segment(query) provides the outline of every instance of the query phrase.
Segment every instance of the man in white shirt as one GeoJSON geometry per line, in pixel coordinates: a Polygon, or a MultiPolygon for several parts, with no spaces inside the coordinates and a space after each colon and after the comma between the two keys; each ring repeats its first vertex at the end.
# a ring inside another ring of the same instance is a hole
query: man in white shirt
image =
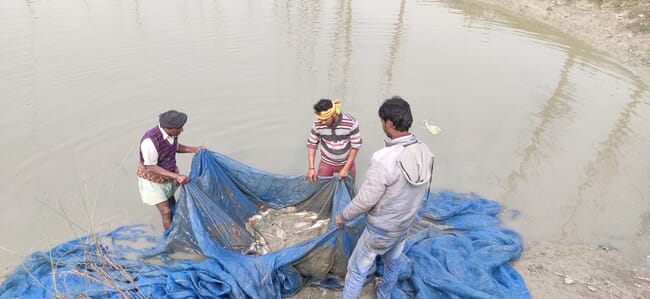
{"type": "Polygon", "coordinates": [[[168,229],[172,222],[172,208],[175,203],[174,194],[177,186],[189,182],[189,177],[180,173],[176,164],[176,153],[198,153],[202,147],[186,146],[178,142],[178,137],[183,131],[183,127],[187,120],[187,114],[173,110],[169,110],[159,115],[159,124],[146,132],[140,141],[140,162],[137,169],[137,173],[139,184],[139,190],[144,204],[155,205],[158,209],[162,218],[164,229],[168,229]]]}

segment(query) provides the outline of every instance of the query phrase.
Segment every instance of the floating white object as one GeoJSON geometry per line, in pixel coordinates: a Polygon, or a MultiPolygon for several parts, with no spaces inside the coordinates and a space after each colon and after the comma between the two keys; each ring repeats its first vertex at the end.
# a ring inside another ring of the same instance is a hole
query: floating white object
{"type": "Polygon", "coordinates": [[[434,125],[427,120],[425,120],[424,123],[424,127],[433,135],[435,135],[441,132],[441,128],[435,125],[434,125]]]}

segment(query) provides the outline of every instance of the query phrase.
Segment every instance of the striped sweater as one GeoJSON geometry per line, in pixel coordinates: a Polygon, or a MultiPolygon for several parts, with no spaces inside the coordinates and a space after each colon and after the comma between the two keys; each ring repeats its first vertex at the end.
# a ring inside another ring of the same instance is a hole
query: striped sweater
{"type": "Polygon", "coordinates": [[[341,113],[339,118],[333,127],[327,127],[322,121],[318,120],[314,121],[307,142],[307,147],[315,149],[319,148],[320,143],[320,153],[321,161],[334,166],[340,166],[345,165],[348,156],[351,149],[360,149],[362,142],[358,122],[349,114],[345,113],[341,113]]]}

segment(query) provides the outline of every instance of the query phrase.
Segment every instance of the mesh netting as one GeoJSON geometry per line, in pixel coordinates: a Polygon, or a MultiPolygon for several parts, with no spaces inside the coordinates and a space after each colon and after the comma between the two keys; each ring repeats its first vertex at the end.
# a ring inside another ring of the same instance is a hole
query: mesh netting
{"type": "MultiPolygon", "coordinates": [[[[183,186],[174,212],[172,227],[161,236],[154,236],[142,226],[121,227],[108,233],[91,235],[64,243],[44,252],[35,252],[12,272],[0,286],[0,298],[96,297],[107,298],[279,298],[293,295],[305,285],[315,285],[335,289],[341,289],[347,261],[366,222],[362,216],[341,229],[336,227],[331,219],[343,209],[356,192],[350,179],[320,178],[314,185],[304,181],[302,176],[285,176],[262,171],[238,162],[218,153],[203,150],[193,158],[190,183],[183,186]],[[278,249],[269,247],[270,232],[281,239],[308,229],[318,229],[321,234],[278,249]],[[266,223],[268,231],[261,233],[259,227],[252,229],[252,220],[264,219],[268,213],[277,213],[275,222],[294,220],[293,226],[272,227],[275,223],[266,223]]],[[[500,207],[496,202],[471,194],[443,192],[429,195],[409,236],[403,253],[398,285],[393,291],[393,298],[530,298],[521,276],[507,263],[519,257],[522,249],[521,239],[516,232],[499,226],[497,217],[500,207]]],[[[378,259],[369,278],[382,273],[382,259],[378,259]]]]}

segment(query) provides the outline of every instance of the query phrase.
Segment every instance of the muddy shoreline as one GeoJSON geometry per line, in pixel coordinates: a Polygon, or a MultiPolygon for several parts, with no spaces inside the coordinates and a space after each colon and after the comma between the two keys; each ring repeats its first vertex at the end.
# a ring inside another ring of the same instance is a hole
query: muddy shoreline
{"type": "MultiPolygon", "coordinates": [[[[647,257],[644,261],[631,261],[612,248],[593,247],[584,245],[569,245],[552,242],[538,242],[525,245],[521,258],[511,263],[522,276],[533,298],[650,298],[650,264],[647,257]]],[[[579,40],[604,53],[629,70],[647,85],[650,80],[650,31],[648,27],[650,1],[620,1],[548,0],[475,0],[479,3],[506,10],[543,23],[579,40]]]]}
{"type": "Polygon", "coordinates": [[[480,3],[506,10],[543,23],[579,40],[604,53],[629,70],[647,84],[650,80],[650,1],[586,0],[473,0],[480,3]]]}

